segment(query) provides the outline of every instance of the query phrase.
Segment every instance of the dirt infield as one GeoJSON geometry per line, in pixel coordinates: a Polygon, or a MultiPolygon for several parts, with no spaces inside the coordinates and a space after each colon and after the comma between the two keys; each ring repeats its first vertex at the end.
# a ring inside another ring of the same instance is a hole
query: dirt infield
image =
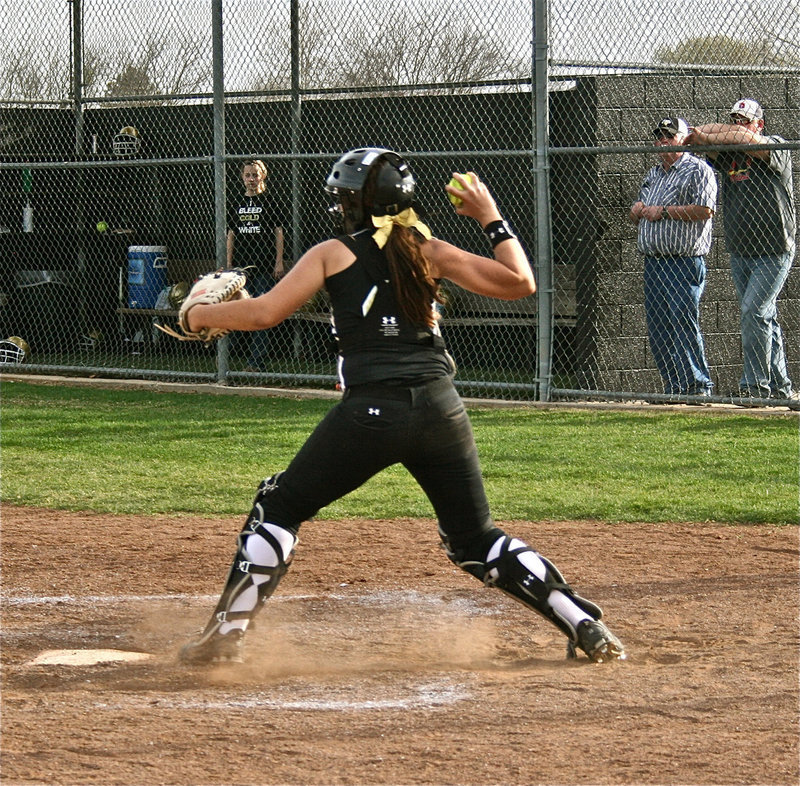
{"type": "Polygon", "coordinates": [[[453,568],[439,548],[435,525],[429,521],[319,521],[305,525],[293,567],[247,640],[248,664],[203,670],[178,667],[175,651],[206,620],[227,569],[241,520],[73,514],[5,506],[2,511],[2,784],[16,784],[797,784],[798,780],[798,531],[796,527],[502,522],[556,562],[572,584],[605,608],[606,618],[630,650],[627,662],[602,665],[564,659],[564,637],[539,617],[453,568]],[[42,652],[63,649],[151,652],[150,660],[79,665],[31,665],[42,652]]]}

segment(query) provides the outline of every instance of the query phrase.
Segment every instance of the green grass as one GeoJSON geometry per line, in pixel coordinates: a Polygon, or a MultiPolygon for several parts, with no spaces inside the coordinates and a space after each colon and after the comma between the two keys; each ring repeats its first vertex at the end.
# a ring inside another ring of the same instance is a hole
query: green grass
{"type": "MultiPolygon", "coordinates": [[[[13,504],[126,514],[147,513],[217,515],[246,513],[259,480],[284,467],[332,403],[327,401],[156,392],[144,390],[115,391],[3,381],[2,388],[2,499],[13,504]]],[[[470,409],[493,513],[496,519],[555,520],[590,518],[609,521],[708,521],[785,524],[798,522],[798,419],[743,415],[714,416],[652,411],[635,412],[474,408],[470,409]]],[[[425,497],[402,467],[394,467],[321,512],[319,516],[386,518],[434,515],[425,497]]]]}

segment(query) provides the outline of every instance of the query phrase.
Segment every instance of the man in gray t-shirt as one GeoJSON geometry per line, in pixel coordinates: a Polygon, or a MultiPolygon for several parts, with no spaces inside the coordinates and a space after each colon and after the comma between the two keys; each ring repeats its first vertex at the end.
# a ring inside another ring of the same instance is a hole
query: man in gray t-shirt
{"type": "MultiPolygon", "coordinates": [[[[786,281],[795,253],[796,213],[794,201],[790,150],[755,149],[747,150],[713,151],[707,154],[720,174],[725,243],[731,258],[731,271],[740,306],[743,355],[743,370],[739,392],[745,405],[752,397],[789,399],[790,404],[800,404],[800,393],[794,392],[788,374],[782,333],[777,314],[777,298],[786,281]]],[[[687,144],[722,144],[753,145],[784,142],[780,136],[765,136],[763,108],[753,99],[743,98],[736,102],[730,111],[730,123],[712,123],[693,128],[687,144]]]]}

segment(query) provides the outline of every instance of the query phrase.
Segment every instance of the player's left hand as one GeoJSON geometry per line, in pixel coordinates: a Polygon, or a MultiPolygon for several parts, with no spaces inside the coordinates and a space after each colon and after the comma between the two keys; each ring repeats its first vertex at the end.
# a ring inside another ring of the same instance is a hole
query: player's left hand
{"type": "Polygon", "coordinates": [[[183,332],[179,333],[168,326],[156,325],[160,330],[182,341],[201,341],[209,343],[228,334],[229,329],[211,328],[203,328],[198,331],[191,330],[188,321],[188,313],[195,305],[214,305],[219,303],[250,298],[249,294],[244,287],[246,278],[244,270],[237,268],[228,268],[206,274],[197,279],[180,307],[178,315],[178,327],[183,332]]]}

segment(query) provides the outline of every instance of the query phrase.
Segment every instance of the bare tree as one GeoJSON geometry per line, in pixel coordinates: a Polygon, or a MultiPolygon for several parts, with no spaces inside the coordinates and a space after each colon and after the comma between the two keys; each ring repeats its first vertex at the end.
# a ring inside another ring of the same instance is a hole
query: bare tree
{"type": "MultiPolygon", "coordinates": [[[[374,0],[367,15],[358,12],[351,3],[339,3],[300,9],[300,65],[301,83],[305,88],[370,87],[444,83],[523,78],[530,73],[530,53],[518,54],[506,35],[493,35],[489,26],[478,27],[472,20],[454,13],[449,2],[430,3],[418,8],[419,20],[410,19],[387,0],[374,0]]],[[[289,42],[285,27],[274,24],[260,36],[265,43],[259,48],[259,74],[252,82],[253,89],[285,89],[289,84],[289,42]]]]}
{"type": "MultiPolygon", "coordinates": [[[[83,81],[84,95],[89,98],[104,95],[116,97],[150,95],[173,95],[210,90],[211,74],[210,33],[205,29],[201,31],[157,32],[152,30],[139,42],[129,38],[117,42],[107,39],[85,42],[83,57],[83,81]]],[[[12,50],[0,51],[0,98],[7,100],[64,100],[70,97],[73,90],[68,53],[37,45],[33,38],[30,44],[22,42],[12,50]]]]}
{"type": "MultiPolygon", "coordinates": [[[[331,22],[339,13],[339,7],[333,8],[315,4],[300,7],[299,18],[300,37],[299,68],[301,85],[305,88],[331,87],[331,76],[339,73],[344,59],[341,43],[336,32],[337,26],[331,22]]],[[[291,84],[291,60],[289,28],[285,21],[274,16],[262,20],[255,37],[260,43],[256,50],[245,54],[254,62],[255,73],[246,87],[253,90],[287,90],[291,84]]]]}
{"type": "Polygon", "coordinates": [[[753,65],[754,51],[752,44],[725,36],[703,36],[690,38],[680,42],[674,47],[664,46],[657,48],[655,58],[657,62],[676,64],[723,64],[753,65]]]}
{"type": "MultiPolygon", "coordinates": [[[[318,88],[393,86],[524,77],[529,73],[530,56],[500,28],[459,14],[452,0],[434,0],[401,8],[388,0],[372,0],[368,13],[347,0],[301,4],[299,62],[302,87],[311,89],[318,88]]],[[[208,20],[181,19],[181,28],[150,18],[137,25],[137,16],[119,15],[116,25],[87,25],[83,62],[83,93],[87,99],[104,96],[117,98],[201,93],[211,90],[211,40],[208,20]]],[[[284,90],[290,86],[290,38],[286,7],[262,14],[256,5],[247,24],[247,49],[227,51],[226,69],[232,84],[240,73],[247,81],[244,88],[284,90]],[[250,48],[255,40],[259,42],[255,51],[250,48]]],[[[72,91],[68,51],[44,47],[21,34],[16,48],[0,53],[0,97],[39,100],[68,99],[72,91]]],[[[485,12],[486,16],[502,12],[502,3],[485,12]]]]}
{"type": "Polygon", "coordinates": [[[379,27],[368,25],[350,31],[345,40],[345,47],[348,53],[348,66],[342,75],[342,84],[350,86],[463,82],[525,77],[530,72],[529,57],[522,58],[511,51],[504,36],[493,36],[490,30],[478,29],[470,19],[452,14],[446,5],[428,6],[423,24],[415,26],[415,32],[409,36],[409,25],[402,15],[387,15],[386,23],[379,27]]]}
{"type": "Polygon", "coordinates": [[[784,3],[779,3],[768,9],[764,9],[764,13],[755,18],[756,28],[760,34],[761,39],[768,45],[776,65],[780,67],[800,68],[800,4],[795,0],[788,0],[784,3]]]}
{"type": "Polygon", "coordinates": [[[15,51],[3,53],[0,63],[0,94],[4,99],[15,100],[59,100],[68,98],[71,91],[68,62],[54,51],[38,49],[33,47],[19,47],[15,51]]]}
{"type": "Polygon", "coordinates": [[[154,95],[158,93],[158,88],[151,79],[146,68],[128,63],[119,72],[107,85],[106,95],[110,97],[125,97],[154,95]]]}
{"type": "Polygon", "coordinates": [[[210,46],[204,34],[183,30],[176,34],[149,32],[135,49],[128,40],[118,45],[114,55],[107,59],[112,64],[113,75],[107,82],[106,95],[115,97],[151,95],[172,95],[196,92],[210,87],[211,69],[210,46]]]}
{"type": "Polygon", "coordinates": [[[110,53],[100,47],[90,45],[85,47],[83,55],[83,90],[85,95],[95,96],[104,91],[107,86],[108,74],[112,71],[110,63],[110,53]]]}

